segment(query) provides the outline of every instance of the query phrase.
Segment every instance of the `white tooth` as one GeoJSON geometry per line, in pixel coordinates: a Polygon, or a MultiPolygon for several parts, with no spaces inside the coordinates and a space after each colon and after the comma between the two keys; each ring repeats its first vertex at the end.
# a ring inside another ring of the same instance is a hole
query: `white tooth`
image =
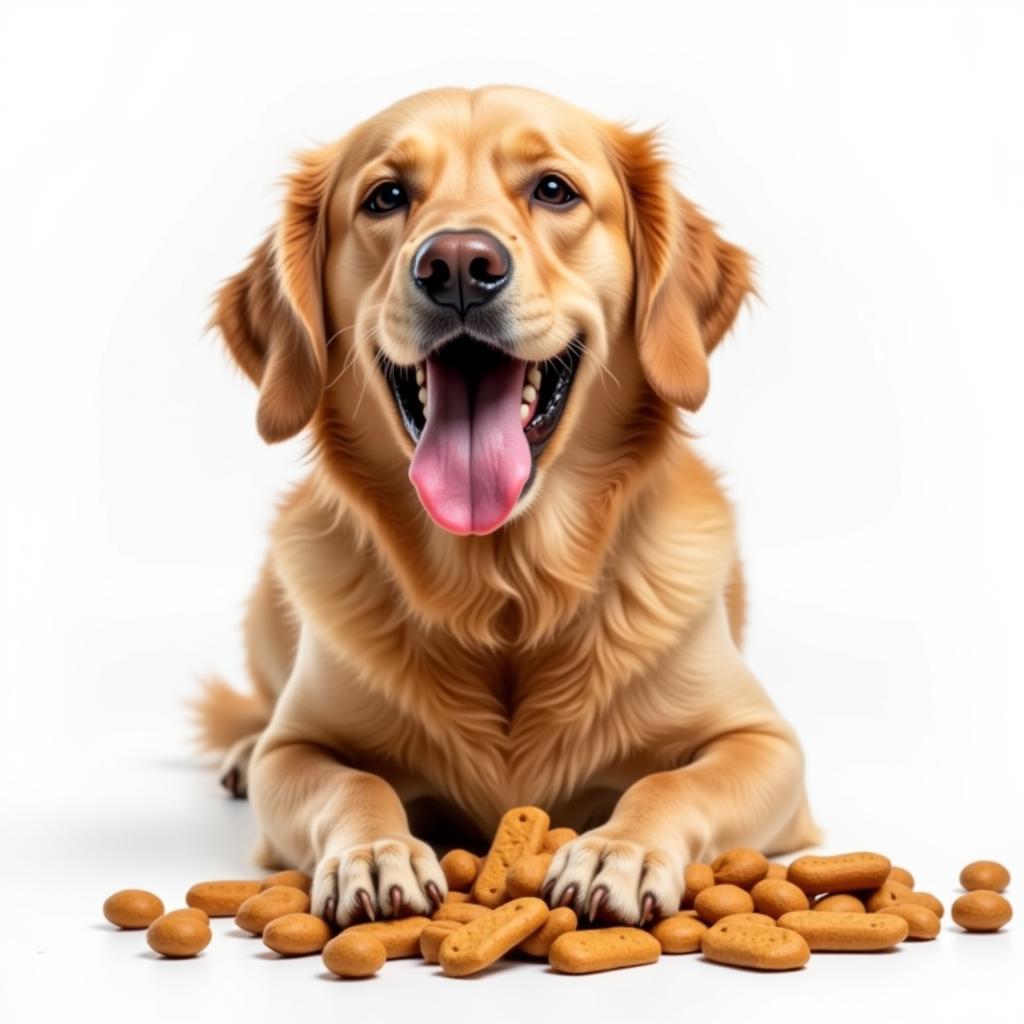
{"type": "Polygon", "coordinates": [[[537,399],[537,391],[533,385],[527,385],[523,388],[522,395],[523,401],[527,403],[531,403],[537,399]]]}
{"type": "Polygon", "coordinates": [[[421,404],[422,405],[426,405],[427,399],[427,389],[420,387],[418,394],[418,398],[421,404]]]}
{"type": "Polygon", "coordinates": [[[424,419],[427,419],[429,416],[429,407],[426,405],[424,405],[423,410],[424,419]]]}
{"type": "Polygon", "coordinates": [[[535,388],[539,388],[541,383],[542,377],[541,372],[538,367],[534,365],[529,368],[527,372],[527,381],[535,388]]]}
{"type": "Polygon", "coordinates": [[[425,381],[425,373],[423,367],[417,364],[416,371],[416,384],[422,386],[425,381]]]}
{"type": "Polygon", "coordinates": [[[529,406],[526,404],[522,404],[520,410],[520,414],[522,422],[525,423],[529,416],[529,406]]]}

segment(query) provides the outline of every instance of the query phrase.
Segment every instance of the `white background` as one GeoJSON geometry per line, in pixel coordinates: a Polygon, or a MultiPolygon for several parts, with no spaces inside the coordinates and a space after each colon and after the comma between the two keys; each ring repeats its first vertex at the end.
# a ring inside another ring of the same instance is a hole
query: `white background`
{"type": "Polygon", "coordinates": [[[275,496],[302,472],[303,442],[267,449],[253,430],[254,394],[204,329],[209,297],[274,221],[278,180],[293,149],[330,139],[399,97],[429,86],[506,81],[538,86],[609,117],[665,126],[683,189],[758,259],[761,296],[713,360],[713,394],[693,425],[736,500],[751,585],[750,660],[804,739],[811,793],[830,850],[880,848],[950,904],[963,862],[993,856],[1023,875],[1020,622],[1024,617],[1021,458],[1024,357],[1020,301],[1024,228],[1020,5],[988,3],[641,3],[324,3],[4,4],[0,15],[2,428],[3,437],[0,848],[3,893],[1,1015],[6,1019],[279,1019],[286,1012],[331,1019],[470,1019],[470,1014],[586,1012],[591,1021],[664,1012],[784,1020],[929,1013],[931,1020],[1008,1019],[1021,1009],[1019,919],[1003,936],[963,936],[948,923],[938,942],[871,957],[816,956],[806,971],[781,978],[728,971],[689,957],[600,978],[568,979],[518,965],[460,984],[413,963],[392,964],[370,984],[328,983],[316,959],[276,964],[223,922],[207,954],[192,963],[155,962],[139,934],[115,934],[99,918],[103,897],[126,884],[156,889],[173,906],[193,880],[247,874],[253,829],[247,805],[228,803],[190,750],[184,702],[207,669],[241,680],[240,607],[260,561],[275,496]]]}

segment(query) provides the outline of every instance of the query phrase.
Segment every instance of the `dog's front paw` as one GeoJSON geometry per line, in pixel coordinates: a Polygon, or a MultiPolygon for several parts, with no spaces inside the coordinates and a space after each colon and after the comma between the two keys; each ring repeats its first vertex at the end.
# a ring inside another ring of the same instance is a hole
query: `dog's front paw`
{"type": "Polygon", "coordinates": [[[625,838],[618,832],[599,828],[588,832],[561,847],[554,856],[544,882],[543,893],[551,907],[570,906],[579,914],[593,921],[608,920],[625,924],[641,924],[654,917],[667,916],[678,911],[682,896],[684,863],[681,849],[675,851],[625,838]]]}
{"type": "Polygon", "coordinates": [[[343,846],[321,858],[315,869],[310,911],[343,928],[358,920],[432,913],[444,900],[447,890],[445,879],[435,854],[429,845],[408,835],[382,837],[371,842],[343,846]]]}

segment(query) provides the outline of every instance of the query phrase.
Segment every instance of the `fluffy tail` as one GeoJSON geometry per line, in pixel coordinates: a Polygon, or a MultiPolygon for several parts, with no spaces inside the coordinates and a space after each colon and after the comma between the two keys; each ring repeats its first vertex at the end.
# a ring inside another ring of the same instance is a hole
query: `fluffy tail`
{"type": "Polygon", "coordinates": [[[203,751],[224,751],[243,738],[259,733],[266,727],[270,720],[271,708],[262,696],[256,693],[243,694],[233,688],[224,681],[215,677],[209,677],[202,680],[202,693],[190,703],[198,731],[197,742],[203,751]]]}

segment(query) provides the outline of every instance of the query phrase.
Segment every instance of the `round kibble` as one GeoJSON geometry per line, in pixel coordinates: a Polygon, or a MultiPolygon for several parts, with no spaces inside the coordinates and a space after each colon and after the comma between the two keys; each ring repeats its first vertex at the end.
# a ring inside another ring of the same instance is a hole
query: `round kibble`
{"type": "Polygon", "coordinates": [[[506,877],[506,887],[509,898],[513,899],[529,896],[535,897],[540,895],[542,886],[553,856],[551,852],[543,852],[522,857],[513,864],[506,877]]]}
{"type": "Polygon", "coordinates": [[[888,881],[894,881],[899,882],[913,890],[915,883],[914,877],[910,871],[902,867],[894,866],[891,869],[888,881]]]}
{"type": "Polygon", "coordinates": [[[908,938],[919,940],[930,940],[935,938],[939,933],[941,925],[938,917],[926,906],[919,904],[903,903],[884,908],[880,913],[885,914],[890,914],[902,917],[908,924],[908,938]]]}
{"type": "Polygon", "coordinates": [[[698,893],[694,902],[694,906],[700,918],[707,924],[713,924],[723,917],[733,914],[754,912],[753,900],[749,892],[733,884],[717,884],[698,893]]]}
{"type": "Polygon", "coordinates": [[[560,907],[551,911],[545,924],[521,942],[516,949],[529,956],[548,957],[551,947],[556,939],[562,935],[576,930],[578,922],[576,913],[570,907],[560,907]]]}
{"type": "Polygon", "coordinates": [[[265,927],[262,934],[264,944],[273,951],[286,956],[297,956],[308,955],[320,952],[331,938],[331,929],[325,920],[308,913],[298,912],[283,915],[269,922],[265,927]]]}
{"type": "Polygon", "coordinates": [[[761,852],[751,848],[736,848],[727,851],[713,861],[711,866],[716,884],[730,884],[748,889],[766,877],[768,870],[768,861],[761,852]]]}
{"type": "Polygon", "coordinates": [[[323,963],[328,970],[342,978],[362,978],[371,976],[377,973],[386,961],[387,955],[384,944],[376,937],[368,933],[343,932],[327,943],[322,952],[323,963]]]}
{"type": "Polygon", "coordinates": [[[912,890],[901,883],[889,881],[867,896],[866,907],[869,913],[879,912],[887,907],[903,903],[917,904],[925,906],[941,919],[944,914],[944,908],[941,902],[933,895],[927,892],[912,890]]]}
{"type": "Polygon", "coordinates": [[[769,862],[768,869],[765,877],[769,879],[786,879],[787,873],[787,866],[780,863],[769,862]]]}
{"type": "Polygon", "coordinates": [[[700,950],[702,936],[707,929],[706,925],[696,917],[687,912],[683,912],[661,919],[651,929],[651,933],[659,942],[663,954],[682,954],[696,952],[700,950]]]}
{"type": "Polygon", "coordinates": [[[211,942],[212,934],[207,920],[203,919],[196,910],[191,908],[169,912],[153,921],[147,931],[147,942],[154,951],[167,958],[177,959],[195,956],[211,942]]]}
{"type": "Polygon", "coordinates": [[[479,859],[472,853],[463,849],[454,849],[445,854],[439,862],[450,890],[459,891],[468,891],[472,886],[477,876],[479,867],[479,859]]]}
{"type": "Polygon", "coordinates": [[[710,865],[702,863],[693,863],[686,866],[684,870],[684,894],[682,900],[682,907],[687,908],[692,907],[698,893],[715,885],[714,873],[710,865]]]}
{"type": "Polygon", "coordinates": [[[1012,908],[1008,900],[997,892],[985,890],[974,890],[960,897],[952,904],[952,918],[961,928],[971,932],[990,932],[998,930],[1012,918],[1012,908]]]}
{"type": "Polygon", "coordinates": [[[755,884],[751,890],[755,910],[776,919],[786,912],[809,909],[808,897],[799,887],[785,880],[765,878],[755,884]]]}
{"type": "Polygon", "coordinates": [[[439,951],[441,943],[448,935],[462,927],[462,923],[451,920],[437,920],[425,926],[419,937],[419,947],[421,955],[426,962],[433,964],[439,963],[439,951]]]}
{"type": "Polygon", "coordinates": [[[122,929],[138,929],[147,928],[164,913],[164,906],[159,897],[147,891],[138,889],[125,889],[112,894],[103,904],[103,916],[111,923],[122,929]]]}
{"type": "Polygon", "coordinates": [[[816,901],[811,910],[822,912],[867,913],[865,905],[859,898],[851,894],[835,894],[822,897],[816,901]]]}
{"type": "Polygon", "coordinates": [[[1003,865],[994,861],[982,860],[973,862],[965,866],[960,874],[960,882],[964,889],[969,891],[984,890],[1000,893],[1006,889],[1010,882],[1010,873],[1003,865]]]}
{"type": "Polygon", "coordinates": [[[274,886],[244,900],[235,917],[235,923],[242,929],[257,935],[261,935],[265,927],[272,921],[287,914],[308,912],[310,905],[309,896],[300,890],[289,886],[274,886]]]}
{"type": "Polygon", "coordinates": [[[543,843],[543,851],[553,853],[557,851],[561,846],[574,839],[577,838],[577,833],[574,829],[565,827],[559,827],[548,831],[543,843]]]}
{"type": "Polygon", "coordinates": [[[284,870],[268,876],[261,881],[260,886],[261,891],[276,886],[286,886],[299,889],[308,894],[312,891],[312,879],[307,873],[297,870],[284,870]]]}

